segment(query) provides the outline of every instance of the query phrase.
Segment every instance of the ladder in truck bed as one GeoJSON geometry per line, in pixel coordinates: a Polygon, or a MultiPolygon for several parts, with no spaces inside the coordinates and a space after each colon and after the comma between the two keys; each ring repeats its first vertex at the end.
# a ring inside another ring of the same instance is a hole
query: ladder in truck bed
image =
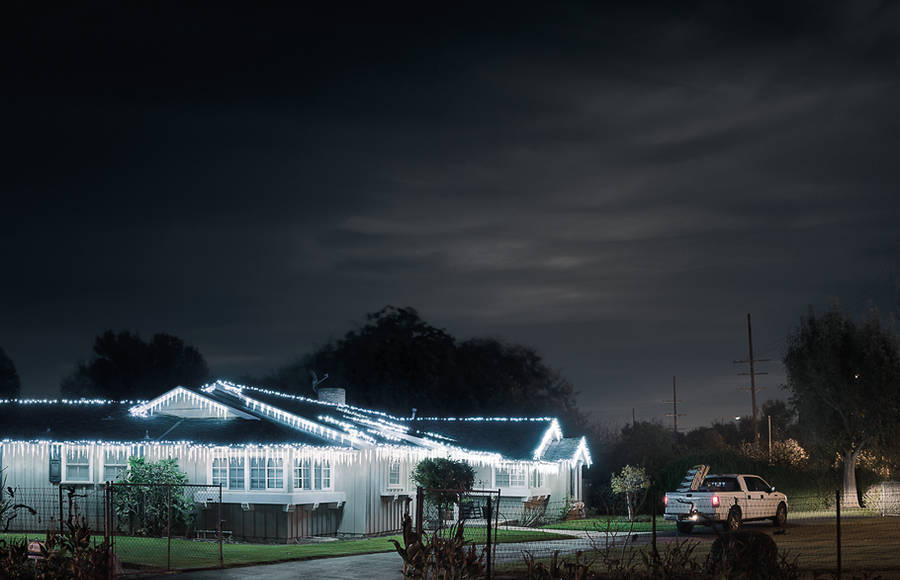
{"type": "Polygon", "coordinates": [[[709,471],[709,465],[702,465],[696,465],[688,469],[682,481],[679,485],[676,491],[683,492],[697,491],[697,490],[705,478],[709,471]]]}

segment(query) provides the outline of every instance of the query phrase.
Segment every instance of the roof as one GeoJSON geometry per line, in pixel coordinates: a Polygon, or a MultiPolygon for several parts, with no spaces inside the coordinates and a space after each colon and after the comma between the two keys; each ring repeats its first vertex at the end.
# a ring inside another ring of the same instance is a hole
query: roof
{"type": "Polygon", "coordinates": [[[149,440],[163,442],[192,442],[211,445],[279,444],[363,448],[385,446],[458,451],[489,456],[494,460],[540,460],[551,461],[576,460],[581,452],[586,464],[591,462],[583,439],[563,438],[559,423],[551,417],[471,417],[453,418],[441,417],[401,418],[376,410],[316,400],[271,390],[217,381],[200,388],[176,387],[149,401],[0,401],[0,438],[23,440],[135,442],[149,440]]]}
{"type": "Polygon", "coordinates": [[[159,414],[146,417],[136,416],[129,412],[134,403],[105,401],[52,401],[30,402],[9,401],[0,404],[0,438],[21,440],[138,442],[142,441],[175,442],[191,441],[216,445],[233,445],[290,443],[300,445],[327,445],[327,440],[296,431],[276,423],[261,420],[199,418],[187,419],[159,414]]]}

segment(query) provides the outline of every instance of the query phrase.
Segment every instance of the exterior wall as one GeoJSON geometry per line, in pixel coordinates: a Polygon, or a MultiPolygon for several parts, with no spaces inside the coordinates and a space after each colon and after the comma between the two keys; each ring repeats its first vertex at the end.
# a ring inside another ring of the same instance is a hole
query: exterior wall
{"type": "MultiPolygon", "coordinates": [[[[129,454],[142,454],[149,462],[170,457],[177,459],[179,468],[187,474],[190,483],[211,485],[212,481],[212,461],[215,456],[242,455],[247,466],[251,454],[267,453],[283,458],[283,486],[277,490],[224,490],[223,514],[225,528],[235,537],[255,541],[288,541],[315,535],[364,536],[395,532],[401,529],[403,514],[414,514],[416,490],[410,476],[417,462],[425,457],[434,455],[433,451],[404,448],[375,448],[351,451],[336,449],[282,446],[233,448],[183,444],[163,444],[150,441],[133,445],[87,444],[75,446],[87,450],[90,460],[90,482],[75,482],[83,503],[96,503],[97,519],[88,521],[95,530],[103,529],[102,505],[105,450],[127,450],[129,454]],[[294,489],[294,461],[299,458],[319,459],[328,458],[331,462],[332,488],[323,492],[294,489]],[[390,464],[400,463],[399,484],[389,484],[390,464]]],[[[46,442],[6,442],[0,443],[0,460],[8,486],[25,490],[47,506],[40,517],[30,518],[20,515],[12,528],[45,531],[50,526],[46,513],[58,513],[59,487],[49,481],[50,451],[57,445],[61,459],[62,484],[73,485],[66,481],[66,451],[69,445],[46,442]]],[[[581,464],[566,461],[553,463],[527,461],[503,463],[526,469],[526,486],[499,488],[496,479],[496,466],[488,462],[470,461],[476,472],[475,487],[479,489],[501,489],[501,510],[521,510],[525,501],[534,496],[549,496],[549,502],[560,502],[568,498],[581,499],[581,464]],[[541,486],[532,488],[531,474],[535,470],[542,472],[541,486]]],[[[215,529],[215,518],[208,509],[200,511],[203,524],[197,523],[197,529],[215,529]]],[[[249,479],[245,477],[245,487],[249,487],[249,479]]]]}
{"type": "MultiPolygon", "coordinates": [[[[274,505],[254,504],[248,510],[237,504],[223,504],[222,509],[223,529],[230,537],[250,542],[273,543],[283,543],[314,536],[335,536],[343,513],[343,508],[325,508],[307,509],[303,506],[294,506],[286,511],[284,506],[274,505]]],[[[215,530],[218,511],[216,506],[211,506],[201,510],[197,525],[198,529],[215,530]]]]}

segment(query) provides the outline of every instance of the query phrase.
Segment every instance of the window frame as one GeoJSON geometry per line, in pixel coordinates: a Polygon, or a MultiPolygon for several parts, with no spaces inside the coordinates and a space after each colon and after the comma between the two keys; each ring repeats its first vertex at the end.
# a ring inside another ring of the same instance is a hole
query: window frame
{"type": "Polygon", "coordinates": [[[387,485],[388,489],[403,489],[402,463],[399,459],[390,461],[388,468],[388,478],[387,485]],[[396,474],[396,482],[392,480],[396,474]]]}
{"type": "Polygon", "coordinates": [[[226,489],[231,490],[243,491],[247,489],[247,482],[249,478],[247,476],[247,468],[248,462],[243,454],[228,457],[227,472],[227,485],[226,489]],[[240,487],[231,484],[239,479],[232,476],[240,474],[240,487]]]}
{"type": "Polygon", "coordinates": [[[529,482],[527,473],[525,467],[517,464],[508,464],[494,467],[494,486],[500,488],[525,488],[529,482]],[[506,485],[501,484],[499,480],[502,471],[506,479],[506,485]]]}
{"type": "Polygon", "coordinates": [[[103,481],[115,481],[118,477],[119,474],[127,472],[129,465],[129,458],[132,456],[129,449],[115,450],[109,448],[105,448],[103,456],[103,481]],[[115,463],[109,461],[111,454],[115,454],[115,459],[120,459],[124,453],[124,463],[115,463]],[[115,477],[109,478],[107,471],[111,468],[114,468],[117,472],[115,477]]]}
{"type": "Polygon", "coordinates": [[[328,491],[333,490],[334,480],[334,475],[332,462],[329,458],[323,457],[314,458],[310,457],[295,457],[292,474],[293,489],[296,491],[328,491]]]}
{"type": "Polygon", "coordinates": [[[94,475],[92,446],[73,446],[67,445],[61,454],[62,462],[62,483],[93,483],[93,479],[94,475]],[[70,479],[69,474],[70,467],[75,466],[81,467],[87,465],[87,479],[70,479]],[[71,461],[69,456],[72,451],[79,454],[83,451],[87,462],[84,463],[71,461]]]}

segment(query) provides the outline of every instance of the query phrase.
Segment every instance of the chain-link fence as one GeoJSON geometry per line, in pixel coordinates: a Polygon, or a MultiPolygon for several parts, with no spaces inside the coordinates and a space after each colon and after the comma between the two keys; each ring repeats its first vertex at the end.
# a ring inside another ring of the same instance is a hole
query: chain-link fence
{"type": "Polygon", "coordinates": [[[121,562],[141,562],[141,567],[124,569],[138,572],[153,570],[167,570],[218,567],[223,565],[223,532],[221,522],[221,486],[112,483],[108,485],[106,530],[111,542],[113,552],[121,562]]]}
{"type": "MultiPolygon", "coordinates": [[[[569,502],[547,502],[545,507],[534,506],[534,500],[501,497],[497,526],[495,562],[505,568],[523,567],[528,560],[547,563],[554,557],[558,560],[591,562],[595,573],[609,572],[604,566],[636,566],[639,570],[644,557],[651,562],[653,553],[678,552],[679,557],[692,560],[700,571],[709,565],[714,543],[725,534],[724,525],[695,525],[690,533],[680,533],[673,522],[662,519],[662,505],[649,503],[645,510],[631,521],[625,516],[610,514],[585,517],[569,502]],[[529,537],[525,532],[564,534],[553,537],[533,535],[529,537]]],[[[900,503],[900,483],[886,482],[869,489],[857,502],[856,495],[845,499],[839,491],[810,494],[788,494],[788,517],[784,526],[777,526],[771,518],[756,520],[742,519],[741,529],[766,535],[773,540],[779,554],[790,565],[810,573],[832,575],[843,571],[866,571],[891,577],[900,575],[900,518],[896,517],[900,503]]]]}

